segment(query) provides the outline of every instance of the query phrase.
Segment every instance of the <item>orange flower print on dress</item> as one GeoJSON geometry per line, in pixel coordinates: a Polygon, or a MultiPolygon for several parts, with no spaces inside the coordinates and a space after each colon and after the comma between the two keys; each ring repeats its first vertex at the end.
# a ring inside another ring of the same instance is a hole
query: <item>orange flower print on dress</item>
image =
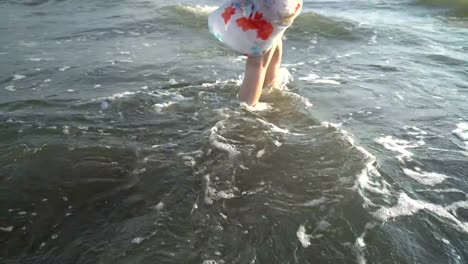
{"type": "Polygon", "coordinates": [[[257,39],[267,40],[273,32],[274,30],[273,25],[264,18],[262,13],[261,13],[257,11],[253,17],[253,19],[251,15],[249,18],[243,17],[236,20],[237,25],[242,28],[243,31],[252,30],[258,31],[257,32],[257,39]]]}
{"type": "Polygon", "coordinates": [[[301,5],[302,4],[298,4],[295,10],[295,12],[296,14],[299,9],[300,9],[301,5]]]}
{"type": "Polygon", "coordinates": [[[303,0],[225,0],[223,4],[209,15],[208,20],[209,30],[212,35],[228,47],[238,53],[253,57],[260,56],[268,51],[275,45],[278,38],[282,37],[285,31],[291,26],[293,21],[301,11],[303,7],[303,0]]]}
{"type": "Polygon", "coordinates": [[[224,20],[225,24],[227,24],[231,18],[233,14],[234,15],[236,13],[236,9],[234,8],[232,4],[226,8],[222,14],[222,16],[224,20]]]}

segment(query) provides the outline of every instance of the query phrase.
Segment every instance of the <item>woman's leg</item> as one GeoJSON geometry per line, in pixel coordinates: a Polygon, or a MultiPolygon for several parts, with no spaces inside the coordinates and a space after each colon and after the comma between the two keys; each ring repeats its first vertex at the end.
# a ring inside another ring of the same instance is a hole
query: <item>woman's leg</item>
{"type": "Polygon", "coordinates": [[[281,64],[282,60],[282,39],[280,38],[277,43],[275,50],[274,48],[274,53],[267,69],[265,76],[264,87],[275,85],[278,77],[281,64]]]}
{"type": "Polygon", "coordinates": [[[262,90],[265,80],[265,75],[269,66],[272,56],[275,50],[276,49],[271,48],[268,52],[261,56],[257,57],[249,57],[247,58],[245,74],[243,82],[240,88],[239,95],[239,99],[244,102],[250,105],[254,105],[257,104],[260,98],[262,90]]]}

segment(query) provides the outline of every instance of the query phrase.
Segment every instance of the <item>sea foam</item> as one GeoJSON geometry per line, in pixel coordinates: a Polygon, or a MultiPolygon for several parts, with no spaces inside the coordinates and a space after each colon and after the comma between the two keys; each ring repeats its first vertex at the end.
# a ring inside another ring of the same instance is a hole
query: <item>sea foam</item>
{"type": "Polygon", "coordinates": [[[462,140],[464,141],[468,141],[468,123],[459,123],[461,124],[457,124],[457,129],[453,130],[453,133],[462,140]]]}
{"type": "Polygon", "coordinates": [[[433,172],[415,171],[410,169],[404,168],[403,170],[406,175],[422,184],[432,186],[439,184],[445,181],[449,176],[442,174],[433,172]]]}

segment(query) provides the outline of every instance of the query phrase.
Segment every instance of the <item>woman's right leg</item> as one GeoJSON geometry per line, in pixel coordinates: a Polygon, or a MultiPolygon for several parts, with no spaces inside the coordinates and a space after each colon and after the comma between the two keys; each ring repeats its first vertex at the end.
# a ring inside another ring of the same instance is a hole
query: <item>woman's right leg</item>
{"type": "Polygon", "coordinates": [[[258,103],[265,81],[265,75],[269,67],[272,56],[274,52],[274,49],[270,49],[268,52],[261,56],[257,57],[248,57],[246,62],[246,66],[244,79],[239,92],[239,99],[244,102],[250,105],[254,105],[258,103]]]}
{"type": "Polygon", "coordinates": [[[277,42],[276,48],[274,48],[274,54],[273,52],[272,58],[268,66],[265,76],[264,87],[268,87],[276,84],[277,80],[279,76],[279,72],[282,60],[282,39],[280,38],[277,42]]]}

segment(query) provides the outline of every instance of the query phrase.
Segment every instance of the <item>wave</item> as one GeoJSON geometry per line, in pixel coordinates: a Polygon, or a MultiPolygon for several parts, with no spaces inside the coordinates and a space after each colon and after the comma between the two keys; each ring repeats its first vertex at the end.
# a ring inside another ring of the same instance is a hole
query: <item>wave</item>
{"type": "Polygon", "coordinates": [[[372,33],[364,28],[359,27],[360,24],[342,19],[328,17],[312,12],[304,12],[295,20],[291,28],[288,32],[288,37],[299,38],[303,38],[304,35],[309,36],[318,35],[330,38],[350,40],[356,40],[361,38],[365,35],[372,33]]]}
{"type": "Polygon", "coordinates": [[[416,4],[418,5],[431,7],[448,9],[449,10],[448,14],[451,15],[463,17],[468,17],[468,1],[466,0],[416,0],[416,4]]]}
{"type": "MultiPolygon", "coordinates": [[[[128,22],[116,25],[112,25],[78,31],[59,36],[53,36],[49,39],[58,41],[62,40],[75,39],[80,41],[85,40],[105,40],[120,37],[128,37],[143,36],[156,33],[163,35],[169,35],[179,31],[194,30],[208,34],[208,15],[217,8],[216,6],[186,5],[182,4],[165,6],[156,11],[155,16],[151,18],[137,21],[128,22]]],[[[300,40],[310,39],[316,36],[322,36],[327,38],[349,40],[357,40],[363,38],[368,38],[371,32],[367,29],[354,22],[342,19],[328,17],[312,12],[303,12],[296,20],[286,34],[288,38],[300,40]]]]}
{"type": "Polygon", "coordinates": [[[0,4],[6,3],[9,4],[21,5],[33,7],[43,5],[52,2],[54,3],[66,1],[64,0],[26,0],[22,1],[6,0],[2,0],[1,2],[0,0],[0,4]]]}
{"type": "Polygon", "coordinates": [[[162,22],[170,26],[182,26],[190,28],[200,29],[204,30],[208,28],[208,14],[213,11],[218,7],[214,6],[199,6],[201,5],[194,6],[178,4],[180,5],[176,5],[166,6],[160,9],[163,11],[164,17],[162,22]]]}

